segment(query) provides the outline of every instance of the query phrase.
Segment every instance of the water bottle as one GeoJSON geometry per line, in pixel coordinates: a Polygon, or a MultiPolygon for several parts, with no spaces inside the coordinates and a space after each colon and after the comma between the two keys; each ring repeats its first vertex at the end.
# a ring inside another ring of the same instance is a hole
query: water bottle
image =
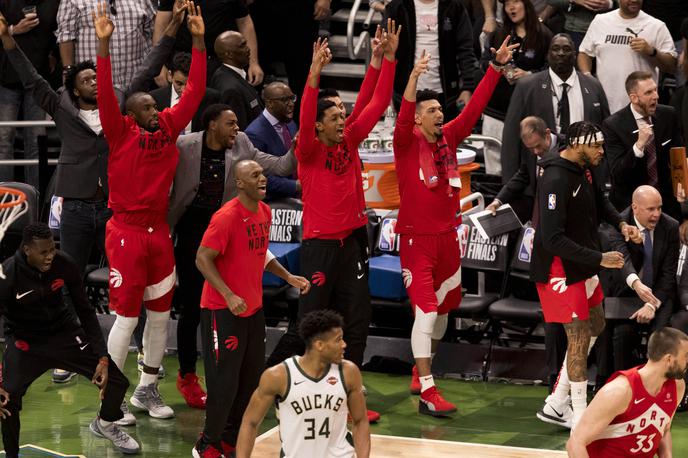
{"type": "Polygon", "coordinates": [[[382,136],[383,137],[392,135],[396,121],[396,113],[393,106],[390,104],[387,109],[385,115],[383,124],[384,126],[384,132],[382,136]]]}

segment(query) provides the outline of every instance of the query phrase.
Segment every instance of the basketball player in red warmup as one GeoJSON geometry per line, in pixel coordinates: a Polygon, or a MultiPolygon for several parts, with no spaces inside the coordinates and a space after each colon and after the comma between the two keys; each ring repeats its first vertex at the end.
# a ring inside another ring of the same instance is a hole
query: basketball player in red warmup
{"type": "MultiPolygon", "coordinates": [[[[481,114],[500,78],[500,72],[491,65],[466,107],[458,117],[444,126],[441,105],[434,91],[416,91],[419,76],[426,71],[431,56],[423,53],[411,73],[404,94],[394,134],[394,152],[401,200],[396,232],[401,235],[400,252],[402,271],[405,285],[414,308],[415,318],[411,336],[412,349],[416,362],[410,391],[421,394],[418,412],[434,416],[443,416],[456,411],[455,405],[445,400],[435,386],[431,372],[431,360],[436,347],[446,330],[448,311],[458,308],[461,301],[460,249],[456,229],[461,223],[459,212],[461,184],[456,157],[457,146],[468,136],[481,114]]],[[[508,36],[495,55],[496,65],[502,66],[511,60],[512,50],[519,45],[507,46],[508,36]]]]}
{"type": "Polygon", "coordinates": [[[649,458],[653,457],[668,458],[672,456],[671,423],[679,401],[683,398],[685,387],[684,377],[688,368],[688,336],[679,330],[666,327],[653,333],[648,340],[648,361],[645,365],[615,373],[610,380],[597,394],[585,411],[567,444],[567,450],[570,458],[619,458],[626,457],[649,458]]]}
{"type": "MultiPolygon", "coordinates": [[[[191,2],[187,4],[188,27],[193,37],[192,63],[186,88],[178,104],[159,113],[154,100],[149,94],[139,92],[129,96],[126,102],[127,115],[123,116],[113,89],[108,45],[115,26],[108,16],[106,4],[100,4],[93,17],[99,44],[97,58],[97,74],[99,115],[109,147],[108,173],[110,185],[109,206],[114,212],[106,227],[106,252],[110,266],[110,306],[117,314],[108,341],[108,351],[118,368],[123,369],[131,336],[137,323],[142,300],[148,312],[144,333],[144,365],[139,384],[131,399],[132,404],[157,418],[171,418],[174,413],[162,400],[157,388],[157,375],[167,342],[167,325],[176,275],[170,231],[166,221],[168,210],[168,194],[175,174],[179,153],[175,144],[179,134],[191,120],[204,95],[206,78],[205,27],[199,9],[191,2]]],[[[136,422],[124,403],[122,407],[125,415],[119,424],[127,426],[136,422]]]]}

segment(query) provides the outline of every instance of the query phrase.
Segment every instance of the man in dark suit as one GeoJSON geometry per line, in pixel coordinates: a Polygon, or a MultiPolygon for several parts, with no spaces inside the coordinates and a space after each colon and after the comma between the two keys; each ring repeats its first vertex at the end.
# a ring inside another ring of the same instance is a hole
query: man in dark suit
{"type": "Polygon", "coordinates": [[[623,236],[614,230],[608,231],[610,249],[624,253],[625,263],[621,270],[609,270],[609,281],[606,287],[609,297],[626,297],[639,298],[639,307],[632,314],[629,310],[629,319],[611,319],[607,321],[607,331],[612,339],[614,370],[626,370],[638,364],[637,352],[640,346],[640,335],[638,331],[648,324],[651,331],[668,326],[673,312],[673,305],[675,301],[677,268],[680,248],[678,222],[662,211],[662,197],[657,189],[648,185],[642,185],[633,192],[631,206],[621,213],[622,219],[630,225],[637,226],[643,237],[643,245],[624,241],[623,236]]]}
{"type": "Polygon", "coordinates": [[[258,93],[249,83],[246,79],[246,69],[250,61],[250,50],[243,35],[235,31],[225,31],[217,37],[214,47],[216,54],[222,63],[221,67],[216,70],[211,79],[210,86],[220,92],[220,102],[230,106],[237,117],[239,129],[244,130],[258,116],[264,108],[258,93]]]}
{"type": "MultiPolygon", "coordinates": [[[[175,54],[169,67],[167,74],[167,79],[170,86],[157,89],[149,93],[156,102],[158,110],[162,110],[174,106],[179,100],[186,86],[191,64],[191,53],[180,52],[175,54]]],[[[206,88],[206,93],[190,125],[185,128],[182,134],[186,134],[203,130],[202,121],[202,115],[207,107],[219,101],[219,93],[215,90],[211,88],[206,88]]]]}
{"type": "MultiPolygon", "coordinates": [[[[538,116],[558,134],[565,135],[567,127],[572,123],[584,120],[599,125],[609,114],[608,103],[604,92],[599,82],[593,77],[582,74],[574,69],[576,58],[576,49],[570,37],[564,33],[553,36],[548,53],[549,69],[525,77],[518,80],[508,108],[504,124],[503,139],[515,139],[519,137],[518,127],[520,120],[527,116],[538,116]]],[[[519,167],[521,152],[525,149],[521,141],[503,141],[501,153],[502,176],[504,184],[515,174],[519,167]]]]}
{"type": "Polygon", "coordinates": [[[673,147],[683,146],[677,116],[673,107],[658,104],[657,86],[650,72],[633,72],[626,78],[626,90],[630,99],[630,104],[605,120],[602,127],[605,138],[605,147],[611,178],[612,187],[608,198],[619,211],[631,204],[631,195],[638,186],[648,184],[657,188],[662,197],[665,212],[679,221],[683,221],[680,206],[673,192],[669,149],[673,147]]]}
{"type": "MultiPolygon", "coordinates": [[[[288,86],[281,82],[273,82],[264,88],[262,95],[266,107],[260,115],[250,123],[246,129],[245,133],[257,149],[266,153],[276,156],[284,156],[292,146],[292,142],[297,130],[297,126],[293,120],[296,96],[288,86]]],[[[268,175],[267,192],[266,200],[284,197],[299,197],[301,189],[300,182],[291,176],[268,175]]]]}

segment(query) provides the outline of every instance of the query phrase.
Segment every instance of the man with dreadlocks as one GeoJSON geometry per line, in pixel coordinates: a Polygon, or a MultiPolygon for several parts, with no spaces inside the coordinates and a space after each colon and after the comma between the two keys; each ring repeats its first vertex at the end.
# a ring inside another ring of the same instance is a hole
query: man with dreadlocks
{"type": "Polygon", "coordinates": [[[567,132],[566,149],[556,158],[546,164],[537,192],[540,220],[534,240],[530,277],[536,284],[546,322],[563,323],[568,339],[567,353],[555,387],[536,417],[543,421],[573,428],[582,415],[587,405],[587,358],[589,350],[604,327],[604,313],[601,305],[603,297],[597,274],[601,267],[620,269],[625,260],[620,252],[600,252],[600,241],[597,232],[601,219],[618,228],[628,242],[629,238],[639,244],[642,240],[636,226],[627,225],[605,196],[601,187],[593,179],[590,169],[602,161],[604,140],[600,129],[594,124],[583,121],[572,124],[567,132]]]}

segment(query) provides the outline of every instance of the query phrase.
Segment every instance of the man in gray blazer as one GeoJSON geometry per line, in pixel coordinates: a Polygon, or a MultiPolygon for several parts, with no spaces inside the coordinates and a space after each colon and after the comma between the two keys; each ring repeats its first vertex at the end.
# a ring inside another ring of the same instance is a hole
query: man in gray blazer
{"type": "Polygon", "coordinates": [[[206,109],[202,121],[204,130],[179,137],[177,145],[180,152],[178,165],[170,198],[168,221],[176,234],[175,254],[182,307],[177,327],[178,356],[180,367],[176,385],[189,406],[201,408],[205,407],[205,395],[195,374],[197,357],[196,338],[200,317],[199,306],[204,280],[193,261],[211,217],[223,204],[237,195],[236,183],[233,174],[234,165],[243,160],[254,160],[263,167],[265,175],[291,175],[296,171],[297,163],[292,149],[283,156],[275,156],[257,150],[245,134],[239,131],[237,117],[227,104],[213,104],[206,109]]]}
{"type": "Polygon", "coordinates": [[[525,77],[518,80],[507,111],[502,138],[504,139],[501,152],[502,180],[505,185],[519,168],[521,154],[526,150],[519,138],[519,122],[527,116],[536,116],[542,118],[548,127],[557,133],[565,136],[569,124],[583,120],[599,124],[609,115],[609,108],[606,96],[600,84],[594,77],[583,74],[575,70],[576,52],[573,42],[568,34],[558,34],[553,37],[548,52],[549,69],[525,77]]]}

